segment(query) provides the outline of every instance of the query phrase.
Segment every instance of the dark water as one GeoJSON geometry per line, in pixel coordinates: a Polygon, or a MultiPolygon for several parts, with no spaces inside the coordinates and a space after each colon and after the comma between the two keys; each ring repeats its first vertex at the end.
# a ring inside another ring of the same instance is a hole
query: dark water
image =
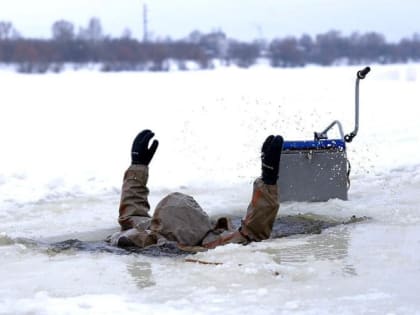
{"type": "MultiPolygon", "coordinates": [[[[192,253],[191,251],[185,251],[179,248],[175,242],[170,242],[163,244],[149,246],[145,248],[131,247],[126,247],[122,248],[111,246],[106,241],[83,241],[76,239],[71,239],[63,241],[47,244],[41,244],[51,253],[58,253],[71,250],[94,252],[106,252],[121,255],[127,255],[133,253],[159,257],[157,256],[167,257],[184,255],[188,255],[192,253]]],[[[310,215],[290,215],[277,218],[274,224],[271,238],[279,238],[302,234],[319,234],[325,229],[342,224],[351,224],[367,220],[369,218],[363,217],[352,217],[346,220],[342,221],[326,217],[310,215]]],[[[232,218],[232,223],[234,227],[239,227],[241,218],[232,218]]]]}

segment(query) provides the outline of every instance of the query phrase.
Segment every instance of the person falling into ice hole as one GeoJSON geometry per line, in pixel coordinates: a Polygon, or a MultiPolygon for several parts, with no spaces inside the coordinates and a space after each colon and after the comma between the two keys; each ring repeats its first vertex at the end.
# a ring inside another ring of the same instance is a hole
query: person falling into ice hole
{"type": "Polygon", "coordinates": [[[157,204],[152,218],[149,214],[150,206],[148,200],[149,191],[147,187],[149,165],[160,143],[155,139],[149,147],[149,143],[155,134],[149,130],[144,130],[135,137],[132,147],[131,156],[131,164],[124,174],[118,221],[122,230],[110,236],[108,240],[112,245],[120,247],[136,247],[143,248],[153,245],[162,245],[166,243],[175,243],[179,248],[184,250],[200,248],[204,250],[213,248],[230,243],[245,244],[255,241],[261,241],[269,238],[279,209],[277,182],[280,158],[283,142],[283,138],[279,135],[267,137],[261,148],[262,174],[254,181],[252,198],[245,216],[242,220],[239,229],[234,230],[227,218],[219,218],[213,226],[209,217],[191,196],[176,192],[168,195],[157,204]]]}

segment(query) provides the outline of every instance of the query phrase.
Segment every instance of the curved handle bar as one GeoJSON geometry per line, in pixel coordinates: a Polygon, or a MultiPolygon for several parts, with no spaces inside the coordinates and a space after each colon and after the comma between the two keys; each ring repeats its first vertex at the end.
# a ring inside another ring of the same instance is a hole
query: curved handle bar
{"type": "Polygon", "coordinates": [[[357,77],[360,79],[364,79],[366,76],[371,70],[371,68],[369,67],[367,67],[357,72],[357,77]]]}

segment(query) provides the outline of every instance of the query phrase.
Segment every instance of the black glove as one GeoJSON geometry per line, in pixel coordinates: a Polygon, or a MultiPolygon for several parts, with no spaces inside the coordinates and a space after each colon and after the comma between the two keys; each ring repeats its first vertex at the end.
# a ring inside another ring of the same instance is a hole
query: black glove
{"type": "Polygon", "coordinates": [[[280,157],[282,149],[283,143],[283,138],[278,135],[276,136],[270,135],[265,141],[262,147],[261,153],[262,167],[262,179],[265,184],[271,185],[275,185],[277,181],[278,177],[280,157]]]}
{"type": "Polygon", "coordinates": [[[132,164],[150,165],[149,164],[155,153],[159,144],[157,140],[154,140],[152,144],[149,149],[149,141],[153,138],[154,134],[151,130],[144,130],[138,134],[134,140],[131,152],[132,164]]]}

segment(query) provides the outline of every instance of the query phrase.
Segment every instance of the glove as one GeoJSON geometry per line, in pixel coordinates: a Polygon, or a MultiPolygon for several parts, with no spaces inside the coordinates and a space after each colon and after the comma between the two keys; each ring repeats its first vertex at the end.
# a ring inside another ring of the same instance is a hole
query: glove
{"type": "Polygon", "coordinates": [[[275,185],[277,181],[278,177],[280,157],[282,149],[283,143],[283,138],[278,135],[276,136],[270,135],[265,141],[262,147],[261,153],[262,167],[262,179],[265,184],[270,185],[275,185]]]}
{"type": "Polygon", "coordinates": [[[134,140],[132,147],[131,154],[132,164],[148,165],[153,157],[157,149],[159,142],[155,139],[149,149],[149,141],[154,137],[154,133],[149,130],[144,130],[138,134],[134,140]]]}

